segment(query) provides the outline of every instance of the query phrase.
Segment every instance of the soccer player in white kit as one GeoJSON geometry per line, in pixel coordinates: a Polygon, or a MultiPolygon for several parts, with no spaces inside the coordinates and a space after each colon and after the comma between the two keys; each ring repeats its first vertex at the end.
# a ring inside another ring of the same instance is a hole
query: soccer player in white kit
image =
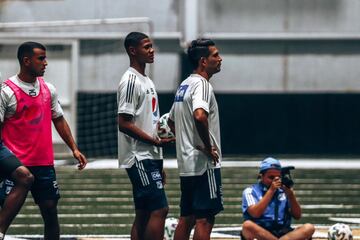
{"type": "Polygon", "coordinates": [[[218,107],[212,87],[209,81],[212,75],[220,71],[222,59],[217,48],[212,40],[208,39],[193,40],[188,49],[188,56],[194,70],[192,74],[178,87],[173,105],[170,114],[168,122],[170,127],[175,130],[176,136],[176,147],[178,166],[180,175],[181,193],[181,214],[178,225],[175,231],[174,240],[180,240],[189,239],[191,230],[195,226],[193,240],[200,240],[210,239],[211,231],[215,221],[215,215],[223,210],[223,201],[220,169],[221,157],[220,132],[218,107]]]}
{"type": "Polygon", "coordinates": [[[130,66],[122,77],[119,84],[117,97],[118,105],[118,122],[119,126],[118,139],[118,152],[119,164],[121,168],[125,168],[132,183],[135,208],[135,218],[131,232],[131,239],[136,240],[162,240],[164,235],[164,227],[165,221],[168,211],[168,205],[163,184],[165,180],[163,169],[162,145],[171,142],[175,139],[158,139],[156,131],[156,126],[160,115],[156,90],[153,82],[145,73],[146,63],[154,63],[154,51],[152,43],[148,36],[139,32],[131,32],[126,36],[124,45],[130,60],[130,66]]]}

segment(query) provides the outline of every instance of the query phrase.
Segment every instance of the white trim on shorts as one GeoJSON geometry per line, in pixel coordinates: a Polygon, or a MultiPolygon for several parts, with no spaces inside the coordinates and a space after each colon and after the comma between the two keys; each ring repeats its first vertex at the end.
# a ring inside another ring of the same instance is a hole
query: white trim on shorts
{"type": "Polygon", "coordinates": [[[208,169],[207,172],[208,178],[208,182],[210,195],[210,199],[216,199],[217,197],[217,186],[215,176],[214,169],[208,169]]]}
{"type": "Polygon", "coordinates": [[[151,184],[150,183],[147,175],[142,162],[140,161],[135,160],[135,164],[138,170],[138,173],[139,175],[143,186],[147,186],[151,184]]]}

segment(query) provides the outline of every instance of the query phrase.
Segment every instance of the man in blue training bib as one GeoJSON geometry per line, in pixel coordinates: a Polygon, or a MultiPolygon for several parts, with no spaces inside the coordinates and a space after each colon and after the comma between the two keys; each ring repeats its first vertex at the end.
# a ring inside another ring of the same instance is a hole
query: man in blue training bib
{"type": "Polygon", "coordinates": [[[242,229],[242,239],[274,240],[279,239],[304,240],[311,239],[315,230],[312,224],[307,223],[294,229],[291,226],[291,219],[301,219],[301,208],[296,198],[293,188],[289,188],[282,183],[281,176],[281,165],[279,160],[270,157],[263,160],[260,165],[259,178],[259,182],[245,189],[242,196],[242,206],[244,221],[242,229]]]}

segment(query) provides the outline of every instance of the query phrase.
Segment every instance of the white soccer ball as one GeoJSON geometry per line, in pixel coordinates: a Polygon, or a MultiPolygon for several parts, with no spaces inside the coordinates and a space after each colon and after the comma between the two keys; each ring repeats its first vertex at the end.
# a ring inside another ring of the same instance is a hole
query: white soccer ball
{"type": "Polygon", "coordinates": [[[163,115],[159,118],[159,120],[157,124],[157,131],[158,137],[163,138],[173,138],[175,136],[172,132],[170,128],[167,123],[167,121],[169,117],[169,113],[167,113],[163,115]]]}
{"type": "Polygon", "coordinates": [[[167,218],[165,221],[164,238],[164,240],[173,240],[176,227],[178,223],[178,219],[171,217],[172,218],[167,218]]]}
{"type": "Polygon", "coordinates": [[[345,224],[341,223],[336,223],[329,228],[328,233],[328,240],[352,240],[353,238],[352,232],[349,226],[345,224]]]}

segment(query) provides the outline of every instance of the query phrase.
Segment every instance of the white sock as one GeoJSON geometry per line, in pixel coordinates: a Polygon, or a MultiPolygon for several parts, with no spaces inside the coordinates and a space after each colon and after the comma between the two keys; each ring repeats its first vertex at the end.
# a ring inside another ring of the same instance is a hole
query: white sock
{"type": "Polygon", "coordinates": [[[0,240],[3,240],[5,236],[4,234],[0,232],[0,240]]]}

